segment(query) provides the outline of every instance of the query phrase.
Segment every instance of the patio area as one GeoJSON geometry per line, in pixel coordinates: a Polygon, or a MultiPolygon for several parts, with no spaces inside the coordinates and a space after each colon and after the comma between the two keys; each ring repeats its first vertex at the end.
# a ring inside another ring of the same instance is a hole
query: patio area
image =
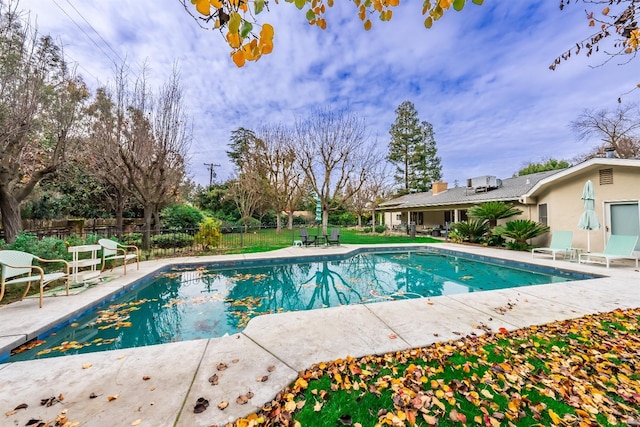
{"type": "MultiPolygon", "coordinates": [[[[82,425],[219,426],[253,412],[296,378],[299,371],[317,362],[401,350],[485,332],[478,325],[495,331],[502,327],[508,330],[622,308],[640,307],[640,274],[632,264],[615,264],[609,269],[597,264],[580,264],[538,256],[532,259],[531,253],[443,243],[437,247],[463,252],[599,275],[604,277],[589,280],[465,294],[274,314],[253,318],[243,332],[226,337],[4,364],[0,364],[0,407],[6,413],[23,404],[28,405],[5,418],[12,425],[24,425],[31,419],[54,421],[59,415],[82,425]],[[210,406],[200,413],[193,413],[198,398],[208,399],[210,406]],[[250,392],[253,396],[241,405],[235,399],[250,392]],[[220,402],[230,403],[223,411],[217,407],[220,402]],[[214,373],[218,377],[215,386],[210,380],[214,373]]],[[[355,244],[327,247],[294,247],[266,253],[151,261],[141,263],[140,270],[130,269],[127,274],[73,296],[45,298],[42,310],[34,297],[0,308],[0,355],[37,336],[69,316],[83,312],[97,301],[119,292],[130,283],[152,275],[159,269],[172,264],[202,263],[207,261],[297,257],[347,253],[356,249],[355,244]]]]}

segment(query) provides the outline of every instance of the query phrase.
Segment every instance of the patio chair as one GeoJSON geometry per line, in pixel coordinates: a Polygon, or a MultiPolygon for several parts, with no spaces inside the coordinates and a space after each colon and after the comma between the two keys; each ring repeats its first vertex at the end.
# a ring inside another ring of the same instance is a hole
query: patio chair
{"type": "Polygon", "coordinates": [[[140,259],[138,247],[133,245],[124,245],[110,239],[101,239],[97,242],[102,246],[102,262],[101,271],[104,271],[107,261],[113,261],[112,269],[114,268],[117,260],[122,260],[123,262],[124,275],[126,275],[126,270],[127,262],[131,260],[135,260],[137,264],[137,268],[139,271],[139,259],[140,259]],[[133,249],[133,252],[129,252],[128,249],[133,249]]]}
{"type": "Polygon", "coordinates": [[[536,252],[544,252],[549,253],[552,255],[554,262],[556,259],[556,253],[562,252],[565,257],[567,252],[571,252],[572,248],[573,231],[556,231],[553,232],[551,241],[549,247],[532,248],[532,258],[536,252]]]}
{"type": "Polygon", "coordinates": [[[23,283],[27,284],[26,288],[20,300],[24,299],[27,295],[32,282],[39,282],[39,307],[42,308],[43,304],[43,293],[45,286],[57,280],[66,278],[66,295],[69,296],[69,263],[64,260],[49,260],[41,258],[26,252],[11,250],[2,250],[0,253],[1,276],[0,281],[0,300],[3,298],[6,285],[11,285],[23,283]],[[33,264],[35,259],[40,263],[60,263],[64,265],[65,271],[61,272],[45,273],[42,267],[33,264]]]}
{"type": "Polygon", "coordinates": [[[317,245],[317,236],[313,236],[312,240],[307,229],[302,228],[299,230],[300,238],[301,236],[301,241],[303,246],[317,245]]]}
{"type": "Polygon", "coordinates": [[[635,267],[638,268],[638,255],[634,255],[634,251],[638,240],[638,236],[616,235],[611,235],[603,253],[583,253],[579,255],[579,263],[586,262],[592,262],[591,257],[604,258],[607,268],[609,268],[611,260],[620,259],[635,259],[635,267]]]}
{"type": "Polygon", "coordinates": [[[339,231],[341,231],[337,228],[333,228],[330,235],[326,237],[326,243],[329,245],[335,244],[336,245],[340,245],[339,238],[340,238],[339,231]]]}

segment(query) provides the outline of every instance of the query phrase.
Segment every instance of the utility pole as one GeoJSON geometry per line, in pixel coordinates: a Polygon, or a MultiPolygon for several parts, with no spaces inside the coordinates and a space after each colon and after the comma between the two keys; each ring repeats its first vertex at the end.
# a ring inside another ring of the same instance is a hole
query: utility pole
{"type": "Polygon", "coordinates": [[[222,166],[220,164],[204,163],[205,167],[206,165],[210,172],[210,178],[209,187],[211,187],[213,183],[213,179],[217,176],[216,175],[213,168],[222,166]]]}

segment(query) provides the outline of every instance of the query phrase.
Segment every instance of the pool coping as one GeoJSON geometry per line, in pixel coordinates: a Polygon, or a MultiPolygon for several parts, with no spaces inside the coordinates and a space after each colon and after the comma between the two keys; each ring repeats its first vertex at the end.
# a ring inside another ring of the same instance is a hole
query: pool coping
{"type": "MultiPolygon", "coordinates": [[[[510,329],[617,308],[640,307],[639,274],[632,266],[615,265],[608,269],[601,265],[572,263],[524,253],[491,248],[441,243],[436,247],[479,257],[484,256],[533,265],[601,276],[597,279],[434,298],[429,306],[424,305],[424,299],[377,303],[320,310],[266,315],[252,319],[242,333],[227,337],[21,362],[0,364],[0,378],[14,387],[0,390],[0,404],[9,410],[30,397],[33,401],[33,391],[46,383],[57,384],[50,390],[66,389],[63,406],[69,407],[69,419],[74,421],[74,414],[91,425],[101,419],[120,419],[127,426],[137,419],[145,420],[145,425],[208,425],[224,423],[255,410],[297,376],[297,371],[317,362],[351,355],[355,357],[425,345],[436,340],[454,339],[461,333],[483,333],[472,328],[472,317],[497,319],[492,323],[485,319],[485,325],[495,330],[499,327],[510,329]],[[106,385],[114,381],[123,395],[130,395],[126,403],[97,399],[87,403],[88,389],[81,385],[95,376],[106,385]],[[127,369],[150,369],[159,374],[149,376],[160,381],[151,392],[138,376],[124,379],[117,375],[127,369]],[[227,360],[230,369],[218,373],[225,378],[222,385],[214,387],[207,381],[213,370],[212,360],[227,360]],[[520,305],[504,317],[492,312],[491,305],[510,304],[517,299],[520,305]],[[193,414],[193,405],[197,397],[205,397],[212,402],[211,408],[201,414],[193,414]],[[154,405],[133,406],[130,400],[134,394],[153,395],[154,405]],[[256,394],[248,405],[237,405],[234,399],[249,387],[256,394]],[[426,319],[417,329],[399,315],[426,319]],[[231,404],[223,412],[214,406],[226,397],[231,404]],[[255,383],[261,373],[270,377],[268,383],[255,383]],[[278,368],[267,375],[265,363],[278,368]],[[535,302],[538,306],[535,313],[526,308],[535,302]],[[439,332],[423,333],[434,326],[439,332]],[[166,402],[158,409],[159,396],[166,402]],[[451,320],[443,323],[448,313],[451,320]],[[90,363],[93,367],[80,369],[90,363]]],[[[265,253],[204,257],[179,258],[142,262],[139,270],[129,269],[128,274],[74,296],[45,298],[43,309],[37,309],[37,300],[31,299],[0,307],[0,348],[15,347],[14,342],[30,340],[70,314],[79,314],[97,302],[108,300],[134,282],[152,277],[156,272],[174,265],[193,265],[215,262],[245,263],[265,258],[274,262],[291,258],[345,255],[355,251],[369,251],[387,248],[424,248],[429,244],[402,245],[343,245],[326,248],[289,248],[265,253]]],[[[35,403],[11,417],[20,420],[33,416],[31,409],[52,416],[57,409],[40,408],[35,403]]]]}

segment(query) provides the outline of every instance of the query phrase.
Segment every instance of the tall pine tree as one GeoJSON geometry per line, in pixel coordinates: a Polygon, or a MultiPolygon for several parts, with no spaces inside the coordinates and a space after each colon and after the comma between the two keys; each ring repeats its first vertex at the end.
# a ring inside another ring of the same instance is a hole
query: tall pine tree
{"type": "Polygon", "coordinates": [[[403,101],[396,110],[396,119],[389,131],[391,136],[389,147],[389,153],[387,158],[396,168],[394,179],[399,186],[399,193],[404,194],[411,192],[425,192],[430,190],[433,182],[439,181],[442,177],[442,169],[440,159],[437,155],[437,149],[432,125],[425,121],[420,122],[417,112],[413,103],[409,101],[403,101]]]}

